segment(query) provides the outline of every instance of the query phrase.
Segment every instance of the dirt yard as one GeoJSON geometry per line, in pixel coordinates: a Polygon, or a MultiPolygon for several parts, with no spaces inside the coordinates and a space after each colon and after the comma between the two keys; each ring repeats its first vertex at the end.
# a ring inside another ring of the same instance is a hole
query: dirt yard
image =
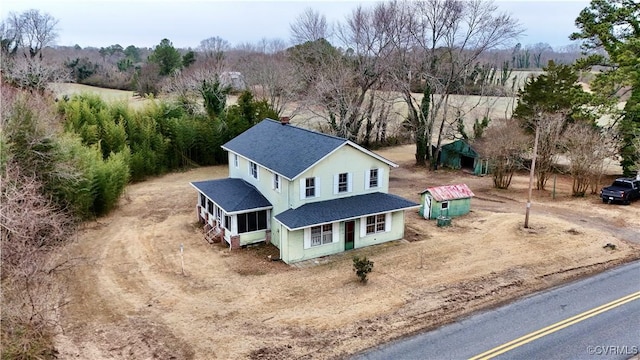
{"type": "Polygon", "coordinates": [[[210,167],[172,174],[129,186],[118,208],[111,215],[86,224],[74,244],[65,249],[64,255],[78,260],[78,266],[68,275],[69,297],[61,317],[61,334],[57,339],[62,359],[125,359],[340,358],[394,338],[434,327],[482,309],[635,259],[640,258],[640,201],[629,206],[603,205],[595,195],[580,200],[570,197],[570,179],[558,176],[556,200],[549,191],[535,192],[529,229],[522,229],[528,177],[524,174],[515,177],[510,191],[493,190],[490,177],[476,177],[457,171],[428,172],[412,167],[413,146],[404,146],[378,152],[402,165],[391,171],[390,191],[418,202],[419,192],[428,186],[464,182],[476,193],[470,215],[454,219],[451,227],[441,228],[408,211],[405,239],[332,257],[325,263],[304,270],[267,260],[267,255],[278,249],[263,246],[231,251],[221,245],[207,245],[196,222],[195,207],[197,197],[189,182],[227,176],[226,167],[210,167]],[[351,256],[364,253],[376,263],[367,286],[360,285],[351,269],[351,256]],[[184,245],[184,275],[181,266],[180,245],[184,245]],[[617,245],[614,250],[602,247],[608,243],[617,245]]]}

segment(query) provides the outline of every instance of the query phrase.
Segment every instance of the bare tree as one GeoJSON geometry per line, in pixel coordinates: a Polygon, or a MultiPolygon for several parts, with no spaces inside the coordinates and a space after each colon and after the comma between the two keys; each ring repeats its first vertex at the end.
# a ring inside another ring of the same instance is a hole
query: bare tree
{"type": "MultiPolygon", "coordinates": [[[[422,164],[436,158],[446,132],[450,108],[450,95],[460,92],[459,84],[484,52],[511,43],[522,31],[517,21],[506,14],[497,12],[497,8],[491,1],[477,0],[470,1],[450,0],[427,0],[408,4],[412,8],[406,13],[404,23],[409,35],[400,37],[400,49],[405,48],[419,53],[414,63],[406,61],[401,68],[406,76],[395,76],[403,97],[409,108],[408,121],[417,125],[413,127],[421,132],[416,135],[416,140],[425,141],[418,149],[429,149],[431,144],[435,140],[435,153],[416,154],[417,163],[422,164]],[[417,76],[429,85],[431,98],[428,118],[422,119],[416,115],[421,113],[420,103],[410,90],[411,80],[417,76]]],[[[412,58],[406,55],[407,60],[412,58]]]]}
{"type": "Polygon", "coordinates": [[[38,57],[16,57],[11,59],[6,59],[3,62],[3,69],[5,80],[14,85],[20,88],[34,90],[41,92],[45,90],[50,83],[68,82],[71,78],[70,73],[70,69],[64,67],[63,64],[57,63],[38,57]]]}
{"type": "Polygon", "coordinates": [[[286,116],[292,117],[296,115],[297,108],[287,109],[288,105],[292,104],[301,90],[297,81],[294,66],[290,61],[282,46],[283,42],[279,40],[266,41],[266,40],[252,47],[251,51],[245,51],[236,64],[237,68],[241,71],[245,79],[257,98],[266,100],[271,107],[280,115],[284,115],[286,110],[286,116]]]}
{"type": "Polygon", "coordinates": [[[217,36],[202,40],[197,50],[204,55],[204,61],[208,67],[214,67],[214,72],[220,73],[226,68],[226,54],[230,48],[230,44],[225,40],[217,36]]]}
{"type": "Polygon", "coordinates": [[[54,43],[58,35],[56,29],[59,21],[47,13],[42,13],[38,10],[32,9],[23,12],[20,14],[10,13],[5,23],[6,29],[6,33],[11,33],[15,38],[14,43],[19,47],[23,47],[28,53],[29,57],[34,58],[39,55],[41,56],[41,50],[45,47],[54,43]]]}
{"type": "Polygon", "coordinates": [[[43,60],[42,51],[46,46],[53,44],[57,36],[56,27],[59,21],[47,13],[42,13],[38,10],[32,9],[19,14],[11,12],[3,22],[1,28],[2,32],[0,41],[2,46],[1,64],[3,75],[7,81],[19,87],[43,91],[49,82],[65,81],[69,79],[69,73],[63,69],[63,65],[43,60]],[[15,56],[22,49],[24,56],[15,56]]]}
{"type": "Polygon", "coordinates": [[[256,52],[267,54],[275,54],[283,52],[287,49],[287,45],[285,41],[279,38],[269,38],[263,37],[256,43],[254,48],[256,52]]]}
{"type": "Polygon", "coordinates": [[[69,216],[55,206],[42,191],[42,184],[34,177],[22,174],[19,168],[9,160],[0,180],[0,247],[2,271],[2,290],[0,300],[3,312],[2,325],[3,355],[13,358],[27,352],[38,358],[48,358],[54,347],[53,342],[57,315],[63,299],[63,290],[55,279],[55,273],[69,265],[67,262],[58,260],[51,256],[54,249],[69,241],[73,230],[73,223],[69,216]]]}
{"type": "Polygon", "coordinates": [[[56,259],[52,254],[71,239],[75,229],[74,219],[53,201],[50,191],[46,193],[43,179],[48,171],[60,171],[50,164],[52,158],[43,145],[50,144],[49,136],[56,128],[55,119],[49,98],[44,98],[36,94],[29,94],[3,84],[0,93],[0,122],[3,140],[3,170],[0,174],[0,257],[2,290],[0,294],[0,305],[2,309],[2,325],[0,329],[3,346],[3,358],[24,358],[26,353],[35,358],[52,358],[55,319],[63,298],[62,291],[55,280],[55,274],[70,263],[56,259]]]}
{"type": "Polygon", "coordinates": [[[584,123],[575,123],[569,125],[564,134],[563,141],[565,154],[570,162],[569,171],[573,179],[572,194],[579,197],[584,196],[589,187],[597,179],[598,184],[602,173],[605,159],[613,154],[612,148],[607,140],[608,137],[600,131],[592,126],[584,123]]]}
{"type": "Polygon", "coordinates": [[[557,157],[561,150],[561,142],[565,124],[564,114],[558,113],[539,113],[536,125],[539,129],[539,138],[537,152],[535,169],[536,181],[536,188],[539,190],[544,190],[547,182],[553,172],[557,157]]]}
{"type": "Polygon", "coordinates": [[[360,140],[362,124],[374,118],[374,114],[387,116],[388,112],[379,111],[380,104],[374,100],[376,90],[380,90],[391,65],[389,61],[393,48],[392,35],[394,30],[389,26],[394,10],[389,4],[381,3],[371,8],[357,7],[338,29],[337,34],[341,47],[348,50],[341,52],[323,39],[294,47],[293,60],[299,64],[299,74],[302,78],[302,82],[307,85],[307,106],[313,112],[336,134],[354,141],[360,140]]]}
{"type": "Polygon", "coordinates": [[[538,69],[542,69],[541,68],[546,65],[546,64],[549,59],[548,55],[553,53],[553,48],[547,43],[542,43],[542,42],[526,46],[533,56],[533,62],[534,60],[533,66],[538,69]]]}
{"type": "Polygon", "coordinates": [[[39,10],[31,9],[22,14],[23,25],[22,32],[22,44],[29,49],[29,55],[33,58],[40,54],[41,50],[45,47],[54,43],[58,35],[56,29],[59,21],[47,13],[40,13],[39,10]]]}
{"type": "Polygon", "coordinates": [[[7,19],[3,20],[0,24],[0,47],[2,57],[13,56],[17,53],[20,43],[21,24],[20,24],[18,16],[11,12],[7,19]]]}
{"type": "Polygon", "coordinates": [[[530,139],[521,129],[517,124],[512,121],[506,120],[499,120],[486,130],[484,137],[473,144],[481,154],[489,160],[489,165],[493,178],[494,187],[501,189],[507,189],[510,185],[514,173],[523,167],[523,157],[530,145],[530,139]]]}
{"type": "Polygon", "coordinates": [[[317,11],[311,8],[306,8],[304,12],[297,17],[294,22],[290,24],[291,40],[293,44],[299,44],[307,42],[312,42],[321,39],[327,39],[329,32],[325,15],[321,14],[317,11]]]}

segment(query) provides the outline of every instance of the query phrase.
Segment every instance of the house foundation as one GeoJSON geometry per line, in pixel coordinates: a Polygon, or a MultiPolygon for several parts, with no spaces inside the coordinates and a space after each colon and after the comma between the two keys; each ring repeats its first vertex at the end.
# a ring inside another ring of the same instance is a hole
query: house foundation
{"type": "Polygon", "coordinates": [[[230,237],[230,245],[231,249],[239,249],[240,247],[240,237],[239,235],[235,235],[230,237]]]}

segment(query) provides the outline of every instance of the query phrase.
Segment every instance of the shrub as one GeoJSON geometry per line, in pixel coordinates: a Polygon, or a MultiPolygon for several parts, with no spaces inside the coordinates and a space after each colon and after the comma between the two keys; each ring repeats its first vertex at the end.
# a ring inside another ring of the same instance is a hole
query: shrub
{"type": "Polygon", "coordinates": [[[353,256],[353,270],[359,278],[362,283],[366,284],[368,280],[366,275],[371,272],[373,268],[374,263],[372,261],[368,260],[366,256],[362,258],[357,256],[353,256]]]}

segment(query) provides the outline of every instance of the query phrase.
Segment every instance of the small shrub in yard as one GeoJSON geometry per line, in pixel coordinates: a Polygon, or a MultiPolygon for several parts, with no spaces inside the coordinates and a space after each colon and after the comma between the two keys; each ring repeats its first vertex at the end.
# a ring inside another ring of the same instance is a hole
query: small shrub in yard
{"type": "Polygon", "coordinates": [[[368,260],[366,256],[362,258],[357,256],[353,256],[353,270],[360,279],[361,282],[366,284],[367,280],[367,274],[371,272],[373,268],[374,263],[372,261],[368,260]]]}

